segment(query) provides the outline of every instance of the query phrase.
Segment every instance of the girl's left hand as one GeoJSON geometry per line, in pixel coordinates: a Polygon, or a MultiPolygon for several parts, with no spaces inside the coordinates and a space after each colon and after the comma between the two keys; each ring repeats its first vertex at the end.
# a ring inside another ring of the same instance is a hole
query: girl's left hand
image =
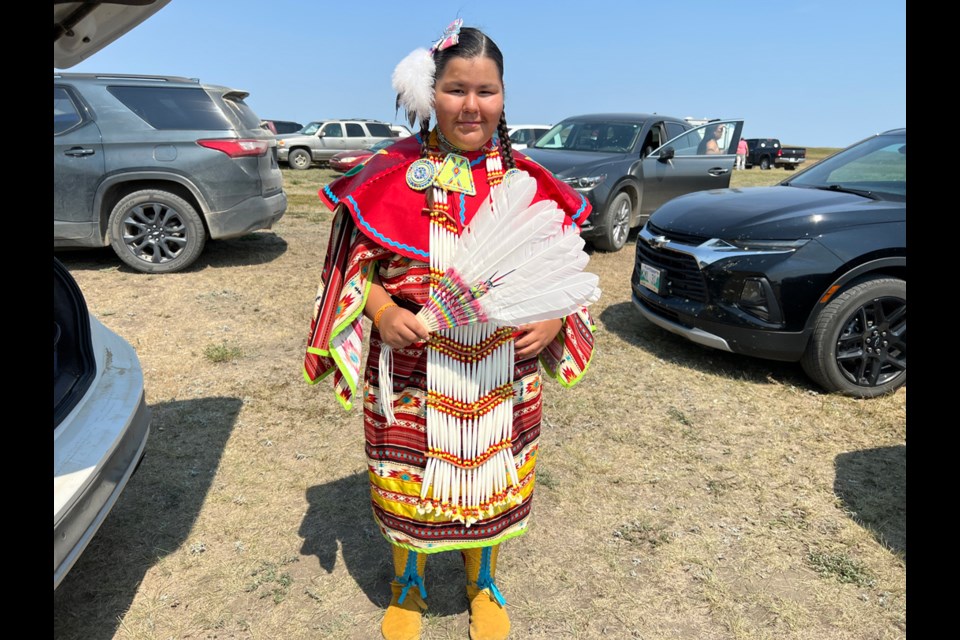
{"type": "Polygon", "coordinates": [[[518,327],[518,331],[522,334],[516,337],[515,344],[515,356],[524,359],[536,356],[552,342],[560,331],[563,325],[563,319],[553,319],[525,325],[518,327]]]}

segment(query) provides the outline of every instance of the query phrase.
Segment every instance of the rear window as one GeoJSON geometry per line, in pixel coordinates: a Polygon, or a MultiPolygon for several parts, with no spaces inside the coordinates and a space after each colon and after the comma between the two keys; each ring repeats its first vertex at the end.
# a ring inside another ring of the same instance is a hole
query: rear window
{"type": "Polygon", "coordinates": [[[54,87],[54,135],[59,134],[71,128],[80,122],[82,118],[66,90],[58,87],[54,87]]]}
{"type": "Polygon", "coordinates": [[[376,123],[367,123],[366,125],[372,137],[392,137],[394,134],[387,124],[376,123]]]}
{"type": "Polygon", "coordinates": [[[152,127],[163,130],[223,130],[232,129],[231,124],[206,92],[200,88],[146,87],[134,86],[113,86],[108,88],[109,92],[152,127]]]}
{"type": "Polygon", "coordinates": [[[260,128],[260,119],[254,111],[241,99],[235,96],[223,96],[224,101],[233,112],[235,113],[245,129],[255,129],[260,128]]]}

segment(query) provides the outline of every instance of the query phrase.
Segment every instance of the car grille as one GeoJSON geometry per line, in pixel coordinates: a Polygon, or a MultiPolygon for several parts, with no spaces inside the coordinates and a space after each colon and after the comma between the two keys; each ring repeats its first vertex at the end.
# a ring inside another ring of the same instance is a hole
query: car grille
{"type": "MultiPolygon", "coordinates": [[[[661,270],[666,274],[665,285],[662,294],[680,297],[699,302],[707,302],[707,290],[704,278],[693,257],[683,253],[654,248],[638,239],[637,246],[638,259],[661,270]]],[[[648,230],[655,235],[668,237],[669,241],[696,246],[707,240],[692,235],[678,234],[666,231],[648,223],[648,230]]]]}

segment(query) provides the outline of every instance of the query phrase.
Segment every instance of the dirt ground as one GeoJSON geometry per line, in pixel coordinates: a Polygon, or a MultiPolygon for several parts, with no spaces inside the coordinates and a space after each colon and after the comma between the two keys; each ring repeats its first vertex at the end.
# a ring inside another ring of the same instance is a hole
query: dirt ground
{"type": "MultiPolygon", "coordinates": [[[[593,310],[598,327],[596,356],[585,379],[572,390],[545,384],[545,417],[531,531],[503,546],[498,577],[518,639],[901,639],[906,637],[906,389],[868,402],[824,394],[809,382],[798,365],[755,360],[700,348],[643,321],[629,302],[634,241],[618,254],[594,253],[589,268],[600,275],[603,295],[593,310]]],[[[331,216],[314,199],[321,171],[290,180],[291,210],[273,230],[210,244],[196,264],[183,274],[145,275],[124,268],[109,250],[58,254],[80,285],[95,316],[134,345],[141,360],[153,422],[145,459],[96,537],[54,596],[54,637],[64,640],[217,638],[222,639],[377,639],[392,570],[389,552],[370,515],[359,411],[343,412],[326,383],[310,387],[301,376],[302,355],[331,216]]],[[[441,554],[428,561],[425,639],[467,638],[467,606],[458,554],[441,554]]]]}

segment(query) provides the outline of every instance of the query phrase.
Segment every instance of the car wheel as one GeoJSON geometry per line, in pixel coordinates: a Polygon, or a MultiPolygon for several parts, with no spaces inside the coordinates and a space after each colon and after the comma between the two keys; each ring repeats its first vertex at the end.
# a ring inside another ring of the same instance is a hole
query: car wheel
{"type": "Polygon", "coordinates": [[[303,149],[294,149],[289,152],[288,157],[288,164],[291,169],[300,170],[305,170],[310,168],[312,161],[309,152],[303,149]]]}
{"type": "Polygon", "coordinates": [[[894,278],[873,278],[851,287],[829,302],[816,321],[809,345],[801,360],[802,367],[813,380],[829,391],[851,396],[869,398],[891,392],[906,383],[906,281],[894,278]]]}
{"type": "Polygon", "coordinates": [[[181,270],[195,261],[202,251],[206,241],[206,234],[202,220],[193,206],[181,197],[166,191],[155,189],[148,189],[131,193],[120,200],[113,209],[109,221],[111,246],[122,261],[136,270],[147,273],[167,273],[181,270]]]}
{"type": "Polygon", "coordinates": [[[624,192],[620,192],[613,199],[607,208],[603,225],[605,230],[602,236],[593,239],[592,243],[596,248],[606,251],[619,251],[626,243],[630,230],[630,223],[632,208],[630,196],[624,192]]]}
{"type": "Polygon", "coordinates": [[[761,159],[760,164],[760,169],[763,170],[769,170],[770,168],[770,160],[765,157],[761,159]]]}

